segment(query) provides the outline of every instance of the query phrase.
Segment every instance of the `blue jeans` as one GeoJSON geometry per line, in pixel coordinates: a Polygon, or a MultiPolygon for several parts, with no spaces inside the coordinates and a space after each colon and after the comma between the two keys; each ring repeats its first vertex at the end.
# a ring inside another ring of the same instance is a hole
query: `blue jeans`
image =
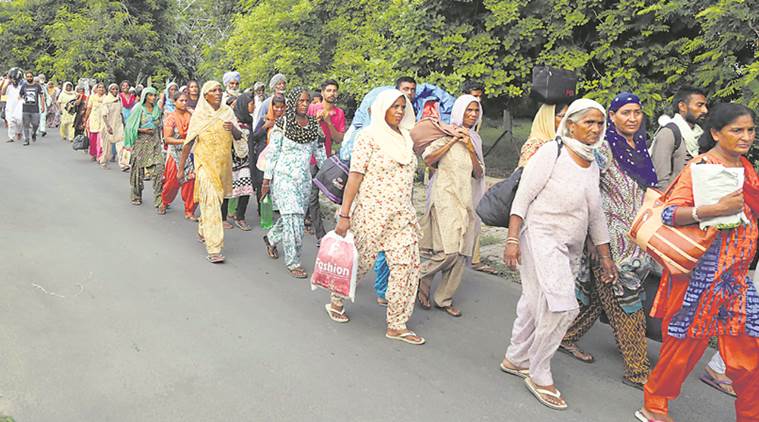
{"type": "Polygon", "coordinates": [[[385,296],[388,284],[388,280],[390,275],[390,270],[386,260],[386,257],[384,251],[378,253],[375,263],[374,267],[375,275],[375,289],[376,293],[379,298],[385,299],[385,296]]]}

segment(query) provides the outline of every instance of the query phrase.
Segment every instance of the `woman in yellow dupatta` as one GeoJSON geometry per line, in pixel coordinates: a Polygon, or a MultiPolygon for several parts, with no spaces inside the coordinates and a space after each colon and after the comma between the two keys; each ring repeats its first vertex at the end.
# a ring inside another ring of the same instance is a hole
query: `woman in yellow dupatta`
{"type": "Polygon", "coordinates": [[[73,89],[73,85],[70,81],[63,84],[63,90],[59,95],[57,100],[61,115],[61,118],[59,130],[62,140],[70,142],[73,141],[74,135],[74,123],[76,112],[76,106],[74,103],[77,97],[77,92],[73,89]]]}
{"type": "Polygon", "coordinates": [[[523,145],[520,152],[520,157],[518,167],[524,167],[529,159],[533,156],[542,145],[556,138],[556,131],[558,126],[565,114],[569,104],[558,104],[554,105],[548,104],[542,104],[535,116],[528,139],[523,145]]]}
{"type": "Polygon", "coordinates": [[[191,151],[193,152],[196,177],[195,182],[195,201],[199,204],[201,215],[198,228],[199,238],[206,246],[209,261],[213,263],[225,262],[222,253],[224,232],[221,212],[222,206],[226,206],[225,198],[230,197],[232,192],[232,167],[231,158],[233,137],[241,137],[241,132],[236,127],[236,118],[232,109],[221,102],[222,88],[218,81],[208,81],[203,85],[198,104],[190,120],[189,127],[178,168],[183,168],[191,151]]]}

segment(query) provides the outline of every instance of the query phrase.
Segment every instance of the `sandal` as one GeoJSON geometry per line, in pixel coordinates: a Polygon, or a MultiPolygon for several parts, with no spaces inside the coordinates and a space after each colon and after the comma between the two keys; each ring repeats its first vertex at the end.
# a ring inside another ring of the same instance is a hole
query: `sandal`
{"type": "Polygon", "coordinates": [[[476,271],[481,272],[482,272],[494,275],[498,275],[499,271],[495,268],[488,265],[482,262],[479,263],[471,266],[471,268],[476,271]]]}
{"type": "Polygon", "coordinates": [[[304,279],[308,277],[308,273],[300,267],[295,267],[297,268],[288,269],[289,272],[292,277],[299,279],[304,279]]]}
{"type": "Polygon", "coordinates": [[[223,229],[227,230],[230,229],[234,228],[234,225],[232,224],[228,221],[224,221],[222,225],[223,225],[223,229]]]}
{"type": "Polygon", "coordinates": [[[576,343],[570,343],[562,342],[559,347],[559,351],[569,355],[582,362],[590,364],[594,362],[594,357],[590,354],[585,352],[578,347],[576,343]]]}
{"type": "Polygon", "coordinates": [[[565,400],[561,397],[561,393],[558,389],[554,392],[538,387],[529,377],[525,379],[525,383],[528,389],[536,398],[539,402],[545,406],[555,410],[566,410],[568,406],[565,400]],[[556,401],[560,401],[561,404],[558,404],[548,398],[554,399],[556,401]]]}
{"type": "Polygon", "coordinates": [[[508,374],[516,376],[520,378],[525,379],[530,376],[529,369],[525,368],[524,369],[510,368],[505,365],[503,361],[499,365],[500,370],[508,374]]]}
{"type": "Polygon", "coordinates": [[[133,205],[138,206],[142,205],[142,200],[132,200],[131,203],[133,205]]]}
{"type": "Polygon", "coordinates": [[[460,310],[452,306],[453,305],[447,306],[437,306],[435,307],[445,312],[449,315],[457,318],[462,316],[462,314],[460,310]]]}
{"type": "Polygon", "coordinates": [[[644,387],[645,383],[642,383],[629,380],[625,378],[623,378],[622,382],[623,384],[641,391],[644,391],[644,387]]]}
{"type": "Polygon", "coordinates": [[[425,297],[423,293],[421,292],[422,291],[418,292],[417,297],[419,304],[422,309],[429,310],[432,308],[431,304],[428,297],[425,297]]]}
{"type": "Polygon", "coordinates": [[[165,215],[166,213],[166,206],[162,205],[159,205],[157,213],[160,215],[165,215]]]}
{"type": "Polygon", "coordinates": [[[654,419],[650,418],[647,414],[648,413],[646,410],[642,409],[641,410],[637,410],[634,414],[637,419],[641,422],[667,422],[661,419],[654,419]]]}
{"type": "Polygon", "coordinates": [[[194,222],[198,221],[198,218],[196,217],[192,214],[185,214],[184,218],[191,221],[195,221],[194,222]]]}
{"type": "Polygon", "coordinates": [[[732,388],[732,382],[729,380],[720,380],[715,377],[706,370],[699,378],[701,381],[723,393],[733,397],[737,397],[734,391],[731,392],[730,390],[726,389],[726,387],[732,388]]]}
{"type": "Polygon", "coordinates": [[[383,298],[377,297],[376,301],[378,305],[385,307],[389,306],[388,305],[388,303],[387,299],[383,298]]]}
{"type": "Polygon", "coordinates": [[[223,255],[219,254],[213,254],[207,256],[207,260],[212,263],[214,264],[223,263],[225,259],[223,255]]]}
{"type": "Polygon", "coordinates": [[[263,239],[265,243],[267,251],[267,255],[272,259],[277,259],[279,258],[278,251],[275,245],[273,245],[269,242],[268,237],[269,236],[264,236],[263,239]]]}
{"type": "Polygon", "coordinates": [[[345,310],[344,306],[340,311],[335,310],[330,303],[325,305],[325,309],[329,316],[332,321],[340,323],[345,323],[349,322],[349,317],[345,314],[345,310]]]}
{"type": "Polygon", "coordinates": [[[386,333],[386,338],[401,341],[408,344],[415,345],[421,345],[425,343],[425,339],[423,337],[417,336],[413,331],[409,330],[399,334],[393,335],[386,333]],[[416,337],[416,339],[412,339],[409,337],[416,337]]]}
{"type": "Polygon", "coordinates": [[[238,219],[234,220],[234,224],[240,229],[244,231],[251,231],[252,229],[247,223],[245,220],[236,220],[238,219]]]}

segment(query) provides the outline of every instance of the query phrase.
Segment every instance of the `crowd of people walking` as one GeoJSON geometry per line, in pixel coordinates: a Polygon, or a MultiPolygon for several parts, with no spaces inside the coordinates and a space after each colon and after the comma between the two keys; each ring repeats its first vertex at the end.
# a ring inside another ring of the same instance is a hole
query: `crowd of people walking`
{"type": "MultiPolygon", "coordinates": [[[[759,422],[759,296],[749,269],[758,251],[759,177],[746,156],[756,137],[756,115],[750,108],[734,103],[708,104],[706,92],[686,86],[673,95],[672,116],[662,116],[652,143],[647,139],[641,98],[631,92],[620,92],[607,107],[585,97],[540,106],[518,160],[521,175],[511,208],[503,258],[505,265],[521,274],[522,291],[511,336],[500,370],[521,379],[540,403],[557,411],[568,408],[567,398],[558,390],[550,365],[557,350],[589,364],[595,360],[578,342],[604,313],[624,362],[623,383],[643,391],[643,406],[633,414],[639,421],[672,421],[668,406],[715,336],[720,348],[700,379],[735,399],[737,421],[759,422]],[[719,225],[692,271],[674,276],[628,235],[653,188],[661,190],[662,225],[673,230],[740,214],[740,223],[719,225]],[[741,187],[705,205],[693,176],[706,163],[741,172],[741,187]],[[646,328],[649,307],[652,316],[662,319],[662,345],[657,364],[651,369],[646,328]],[[659,290],[653,301],[645,295],[646,282],[659,276],[659,290]]],[[[272,204],[279,216],[263,237],[261,251],[272,259],[282,259],[289,275],[301,279],[309,277],[301,256],[306,234],[313,234],[317,245],[327,232],[319,203],[320,191],[311,181],[334,153],[349,162],[349,170],[333,231],[344,238],[351,231],[359,257],[358,280],[374,269],[377,303],[386,307],[386,337],[417,346],[426,340],[407,326],[416,304],[426,310],[435,307],[455,318],[464,314],[454,303],[468,265],[488,270],[479,257],[480,220],[476,210],[486,191],[483,146],[481,135],[483,85],[469,82],[456,99],[440,94],[420,102],[419,93],[432,88],[408,76],[368,93],[350,125],[337,102],[339,82],[326,79],[316,94],[304,87],[288,87],[286,75],[276,73],[269,82],[270,96],[259,81],[243,91],[239,72],[230,71],[219,81],[167,83],[161,92],[152,86],[83,81],[57,85],[32,72],[12,69],[0,83],[8,141],[30,145],[56,126],[64,143],[87,137],[89,159],[108,170],[112,163],[129,174],[129,203],[142,206],[145,181],[152,181],[152,207],[165,216],[181,191],[183,218],[197,223],[198,237],[209,263],[222,264],[225,230],[251,231],[246,215],[272,204]],[[420,220],[412,199],[419,162],[430,169],[426,206],[420,220]],[[433,289],[437,273],[443,278],[433,289]]],[[[339,323],[350,322],[344,297],[332,293],[325,307],[328,318],[339,323]]]]}

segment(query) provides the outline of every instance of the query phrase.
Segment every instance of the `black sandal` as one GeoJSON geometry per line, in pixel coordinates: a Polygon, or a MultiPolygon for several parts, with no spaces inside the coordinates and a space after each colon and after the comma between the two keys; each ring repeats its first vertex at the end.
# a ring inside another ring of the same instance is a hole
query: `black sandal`
{"type": "Polygon", "coordinates": [[[264,236],[263,239],[265,243],[267,251],[267,255],[272,259],[278,259],[279,257],[278,251],[276,247],[269,242],[268,236],[264,236]]]}

